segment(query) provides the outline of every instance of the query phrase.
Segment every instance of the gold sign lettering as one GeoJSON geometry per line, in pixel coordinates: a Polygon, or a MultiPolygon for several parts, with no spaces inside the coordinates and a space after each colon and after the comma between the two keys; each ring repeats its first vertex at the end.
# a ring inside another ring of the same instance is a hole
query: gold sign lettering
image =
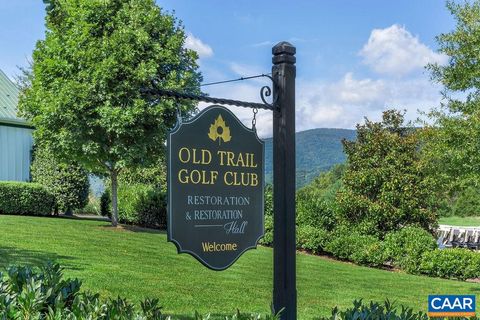
{"type": "Polygon", "coordinates": [[[218,171],[194,170],[189,171],[186,169],[180,169],[178,175],[178,181],[183,184],[199,184],[206,185],[215,184],[218,176],[218,171]]]}
{"type": "Polygon", "coordinates": [[[238,153],[237,156],[234,152],[228,151],[217,151],[217,155],[219,156],[219,162],[221,166],[245,167],[250,168],[257,168],[257,165],[254,160],[254,153],[238,153]]]}
{"type": "Polygon", "coordinates": [[[179,150],[178,156],[179,160],[183,163],[189,163],[206,165],[210,164],[212,159],[212,155],[210,151],[206,149],[196,150],[198,149],[192,148],[191,150],[185,147],[184,147],[179,150]]]}

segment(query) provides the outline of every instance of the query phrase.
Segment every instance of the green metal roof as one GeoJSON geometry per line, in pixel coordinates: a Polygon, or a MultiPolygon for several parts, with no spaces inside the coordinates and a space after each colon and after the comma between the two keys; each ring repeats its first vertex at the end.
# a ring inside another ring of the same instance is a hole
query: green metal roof
{"type": "Polygon", "coordinates": [[[26,121],[17,116],[17,111],[18,99],[20,90],[6,75],[1,69],[0,72],[0,123],[21,124],[27,124],[26,121]]]}

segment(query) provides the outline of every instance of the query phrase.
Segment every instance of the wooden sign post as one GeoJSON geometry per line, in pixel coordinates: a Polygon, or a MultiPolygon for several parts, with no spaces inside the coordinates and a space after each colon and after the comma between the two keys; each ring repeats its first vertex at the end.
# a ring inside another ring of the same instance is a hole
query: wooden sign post
{"type": "Polygon", "coordinates": [[[284,309],[281,318],[291,320],[296,318],[297,293],[296,288],[296,259],[295,188],[295,174],[296,170],[295,159],[295,79],[296,75],[295,58],[296,48],[287,42],[281,42],[272,48],[273,58],[272,74],[274,85],[274,101],[276,101],[276,108],[273,113],[273,165],[274,225],[274,274],[273,305],[276,312],[284,309]]]}

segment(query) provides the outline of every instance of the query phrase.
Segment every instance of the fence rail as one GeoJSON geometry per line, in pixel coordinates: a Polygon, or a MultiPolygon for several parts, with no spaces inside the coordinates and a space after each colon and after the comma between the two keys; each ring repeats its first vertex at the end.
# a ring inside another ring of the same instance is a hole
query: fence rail
{"type": "Polygon", "coordinates": [[[444,225],[440,225],[437,231],[437,242],[440,249],[445,248],[460,247],[472,249],[479,250],[480,246],[480,227],[464,227],[444,225]]]}

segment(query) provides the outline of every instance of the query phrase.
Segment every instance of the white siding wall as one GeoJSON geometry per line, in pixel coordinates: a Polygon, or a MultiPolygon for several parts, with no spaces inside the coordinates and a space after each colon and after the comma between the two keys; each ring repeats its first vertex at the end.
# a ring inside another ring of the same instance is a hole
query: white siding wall
{"type": "Polygon", "coordinates": [[[33,142],[31,129],[6,126],[0,124],[0,180],[15,181],[28,181],[30,177],[29,171],[30,173],[31,150],[33,142]]]}

